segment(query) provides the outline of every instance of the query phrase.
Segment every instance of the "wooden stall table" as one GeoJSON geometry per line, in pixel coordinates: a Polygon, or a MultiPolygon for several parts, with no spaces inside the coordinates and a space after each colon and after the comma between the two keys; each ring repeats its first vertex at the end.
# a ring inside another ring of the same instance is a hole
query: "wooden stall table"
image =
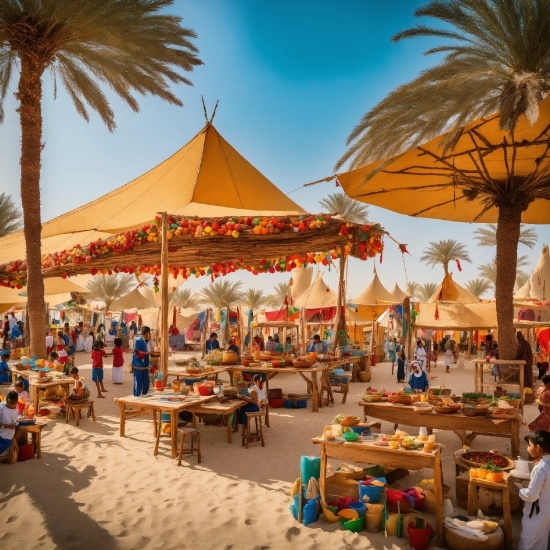
{"type": "Polygon", "coordinates": [[[415,413],[411,406],[398,406],[388,402],[376,402],[372,403],[358,402],[359,406],[363,407],[363,420],[367,421],[368,416],[402,425],[418,427],[425,427],[429,430],[435,429],[452,430],[461,440],[463,445],[470,445],[475,438],[479,435],[510,438],[511,444],[511,455],[516,456],[520,454],[520,446],[519,433],[522,420],[518,418],[514,420],[494,420],[486,416],[469,417],[460,412],[450,414],[426,413],[415,413]]]}
{"type": "Polygon", "coordinates": [[[388,447],[377,446],[372,443],[345,442],[339,444],[327,441],[321,438],[313,438],[312,443],[321,445],[320,493],[322,502],[326,506],[326,481],[327,459],[331,458],[362,463],[382,464],[386,467],[393,468],[403,468],[409,470],[419,470],[423,468],[433,468],[434,475],[435,510],[437,543],[438,547],[444,547],[443,520],[443,478],[441,460],[441,445],[436,445],[431,453],[426,453],[422,451],[408,451],[399,449],[395,450],[388,447]]]}
{"type": "Polygon", "coordinates": [[[485,393],[483,388],[488,388],[489,392],[493,388],[500,387],[507,390],[513,388],[517,389],[520,397],[520,410],[523,416],[524,408],[524,366],[526,362],[523,360],[494,360],[488,361],[484,359],[473,359],[474,366],[475,386],[475,393],[485,393]],[[495,365],[501,368],[502,382],[484,382],[484,373],[488,375],[495,365]],[[508,381],[516,374],[518,374],[518,382],[514,382],[508,381]],[[490,368],[485,372],[485,364],[490,368]]]}
{"type": "Polygon", "coordinates": [[[177,433],[178,415],[181,411],[185,410],[194,405],[201,405],[216,398],[213,396],[184,396],[169,394],[162,392],[155,392],[144,396],[136,397],[132,395],[130,396],[115,398],[114,401],[119,405],[120,427],[120,437],[125,437],[125,430],[126,420],[151,413],[153,414],[154,434],[156,438],[156,442],[154,452],[154,456],[158,455],[158,450],[160,438],[160,431],[157,427],[156,416],[163,413],[170,414],[171,430],[171,448],[172,458],[177,458],[177,433]],[[174,398],[169,402],[168,398],[174,398]]]}
{"type": "Polygon", "coordinates": [[[237,411],[248,402],[237,398],[222,403],[216,400],[203,404],[190,406],[187,411],[193,413],[193,426],[196,426],[196,414],[215,414],[223,416],[227,427],[227,442],[232,444],[232,432],[238,432],[238,421],[236,422],[234,428],[231,424],[231,417],[233,413],[237,411]]]}
{"type": "MultiPolygon", "coordinates": [[[[309,368],[305,368],[289,367],[279,368],[260,366],[246,366],[240,365],[228,366],[227,370],[230,376],[231,384],[233,386],[233,376],[235,371],[246,372],[256,372],[265,374],[266,378],[266,395],[269,390],[269,380],[281,372],[287,373],[298,374],[303,378],[307,385],[308,390],[312,397],[312,412],[318,412],[318,409],[322,406],[320,400],[320,382],[319,377],[327,376],[329,368],[329,364],[318,363],[309,368]],[[306,375],[310,374],[310,378],[306,375]]],[[[268,418],[266,415],[266,425],[268,425],[268,418]]]]}
{"type": "Polygon", "coordinates": [[[186,367],[169,366],[167,374],[167,379],[171,376],[175,376],[176,380],[180,380],[180,377],[186,379],[200,380],[209,377],[213,376],[217,384],[218,379],[218,375],[227,371],[227,367],[215,367],[212,371],[203,372],[199,374],[191,374],[186,372],[186,367]]]}

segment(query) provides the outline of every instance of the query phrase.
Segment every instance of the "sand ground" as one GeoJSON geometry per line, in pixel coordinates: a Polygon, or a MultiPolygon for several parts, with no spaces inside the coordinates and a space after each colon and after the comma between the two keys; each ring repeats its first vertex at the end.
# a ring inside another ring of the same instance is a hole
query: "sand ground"
{"type": "MultiPolygon", "coordinates": [[[[110,368],[105,368],[107,399],[95,399],[97,422],[83,419],[79,427],[59,421],[51,421],[43,434],[42,459],[21,462],[11,466],[0,464],[0,549],[122,550],[127,549],[277,549],[282,548],[319,549],[373,548],[384,549],[409,548],[407,539],[344,531],[339,525],[319,521],[306,527],[297,523],[290,515],[290,486],[300,474],[300,455],[318,455],[318,449],[310,442],[337,413],[361,414],[357,403],[368,384],[353,383],[346,404],[341,405],[341,395],[336,395],[336,405],[314,414],[308,409],[271,409],[271,427],[265,430],[266,447],[254,444],[247,450],[241,446],[239,437],[228,445],[224,428],[211,426],[202,428],[203,462],[198,466],[195,457],[186,459],[180,468],[170,457],[168,438],[162,438],[159,456],[153,457],[154,442],[151,417],[127,421],[126,438],[119,438],[118,411],[112,397],[131,394],[132,375],[126,372],[124,386],[112,386],[110,368]]],[[[473,365],[467,361],[464,370],[454,369],[447,375],[439,362],[432,385],[444,384],[456,393],[473,390],[473,365]]],[[[456,509],[453,452],[460,447],[460,440],[451,432],[438,431],[435,437],[444,445],[443,462],[445,483],[453,487],[451,496],[456,509]]],[[[370,386],[394,390],[399,387],[388,363],[375,366],[370,386]]],[[[269,383],[271,388],[280,387],[285,392],[303,392],[306,384],[296,375],[281,373],[269,383]]],[[[498,449],[509,455],[509,439],[478,437],[471,446],[478,450],[498,449]]],[[[399,482],[399,487],[410,487],[431,472],[414,472],[399,482]]],[[[91,378],[89,357],[79,354],[77,362],[88,382],[91,378]]],[[[531,422],[538,413],[536,405],[526,406],[525,422],[531,422]]],[[[517,513],[512,517],[516,544],[522,517],[517,513]]],[[[382,422],[382,432],[391,433],[392,425],[382,422]]],[[[522,426],[521,437],[528,432],[527,426],[522,426]]],[[[528,457],[522,441],[522,458],[528,457]]],[[[437,547],[433,538],[430,547],[437,547]]]]}

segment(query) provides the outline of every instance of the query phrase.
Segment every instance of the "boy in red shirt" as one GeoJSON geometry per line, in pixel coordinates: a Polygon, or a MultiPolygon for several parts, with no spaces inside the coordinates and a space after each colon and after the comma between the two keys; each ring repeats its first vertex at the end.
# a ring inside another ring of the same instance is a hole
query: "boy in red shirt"
{"type": "Polygon", "coordinates": [[[109,355],[104,351],[102,342],[97,342],[94,346],[94,348],[91,354],[92,360],[92,380],[96,385],[98,393],[98,398],[102,398],[106,397],[101,393],[108,391],[104,388],[103,379],[104,375],[103,368],[103,358],[109,355]]]}
{"type": "Polygon", "coordinates": [[[112,373],[112,383],[118,385],[122,385],[123,381],[123,371],[124,361],[122,343],[122,339],[117,337],[114,341],[114,347],[112,351],[113,358],[112,373]]]}

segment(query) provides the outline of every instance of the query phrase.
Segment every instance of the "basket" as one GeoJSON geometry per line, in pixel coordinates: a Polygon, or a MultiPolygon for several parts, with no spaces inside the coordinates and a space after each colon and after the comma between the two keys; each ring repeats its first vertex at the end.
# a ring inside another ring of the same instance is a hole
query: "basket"
{"type": "Polygon", "coordinates": [[[495,411],[487,414],[493,419],[515,420],[515,419],[519,418],[520,411],[516,408],[511,408],[513,409],[499,410],[495,411]]]}
{"type": "Polygon", "coordinates": [[[413,401],[413,397],[408,395],[389,395],[388,400],[392,403],[394,403],[406,405],[412,405],[413,401]]]}
{"type": "Polygon", "coordinates": [[[382,399],[381,395],[379,394],[363,394],[362,399],[366,402],[380,402],[382,399]]]}
{"type": "Polygon", "coordinates": [[[459,409],[450,407],[440,406],[434,406],[434,411],[439,414],[450,414],[458,412],[459,409]]]}
{"type": "Polygon", "coordinates": [[[224,387],[223,391],[223,395],[226,397],[236,397],[238,394],[238,389],[233,387],[224,387]]]}
{"type": "Polygon", "coordinates": [[[463,407],[463,411],[464,415],[469,417],[473,417],[477,416],[478,412],[475,407],[467,406],[468,407],[463,407]]]}
{"type": "MultiPolygon", "coordinates": [[[[469,460],[467,458],[478,451],[471,451],[466,453],[457,454],[458,459],[461,464],[468,468],[481,468],[482,464],[469,460]]],[[[503,459],[507,462],[507,466],[502,467],[500,466],[503,471],[507,471],[511,470],[515,468],[515,462],[509,458],[499,453],[485,453],[488,455],[493,455],[503,459]]]]}
{"type": "Polygon", "coordinates": [[[175,360],[175,365],[178,366],[185,366],[189,365],[189,361],[188,359],[186,360],[175,360]]]}
{"type": "Polygon", "coordinates": [[[367,371],[359,371],[358,375],[361,382],[370,382],[371,378],[371,373],[367,371]]]}
{"type": "Polygon", "coordinates": [[[293,366],[299,368],[309,368],[313,366],[315,362],[316,361],[294,359],[293,362],[293,366]]]}
{"type": "Polygon", "coordinates": [[[295,394],[292,393],[288,394],[288,399],[308,400],[310,397],[310,395],[308,394],[295,394]]]}

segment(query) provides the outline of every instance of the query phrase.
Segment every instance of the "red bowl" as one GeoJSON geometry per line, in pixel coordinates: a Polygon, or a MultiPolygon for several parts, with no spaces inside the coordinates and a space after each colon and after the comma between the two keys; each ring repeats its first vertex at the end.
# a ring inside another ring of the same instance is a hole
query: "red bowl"
{"type": "Polygon", "coordinates": [[[208,396],[212,395],[212,387],[208,385],[209,386],[205,386],[199,385],[198,387],[198,391],[200,395],[204,396],[208,396]]]}
{"type": "Polygon", "coordinates": [[[272,398],[268,399],[269,406],[272,408],[282,408],[284,405],[284,399],[277,399],[272,398]]]}

